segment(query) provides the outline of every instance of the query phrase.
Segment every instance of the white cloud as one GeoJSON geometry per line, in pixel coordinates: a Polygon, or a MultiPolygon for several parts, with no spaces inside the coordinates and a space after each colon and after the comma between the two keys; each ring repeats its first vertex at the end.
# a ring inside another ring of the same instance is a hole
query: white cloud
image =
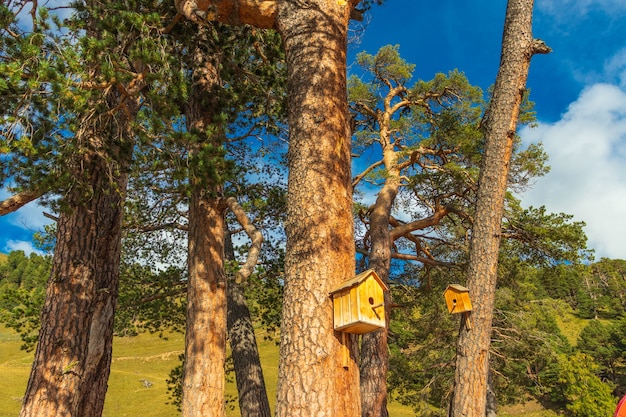
{"type": "Polygon", "coordinates": [[[596,250],[597,257],[605,257],[626,259],[626,146],[626,91],[616,85],[596,84],[585,89],[576,101],[571,104],[560,120],[554,123],[542,123],[535,130],[524,129],[521,133],[524,143],[542,141],[550,159],[551,172],[536,183],[535,187],[523,196],[524,205],[546,206],[549,211],[573,214],[577,221],[584,221],[588,225],[585,229],[590,247],[596,250]]]}
{"type": "Polygon", "coordinates": [[[626,89],[626,48],[624,48],[619,51],[609,60],[605,63],[604,68],[604,74],[606,79],[615,81],[619,84],[622,89],[626,89]]]}
{"type": "Polygon", "coordinates": [[[38,250],[34,247],[32,242],[12,240],[8,240],[5,245],[4,251],[7,253],[14,251],[20,250],[24,251],[27,256],[34,252],[35,253],[41,254],[42,252],[38,250]]]}

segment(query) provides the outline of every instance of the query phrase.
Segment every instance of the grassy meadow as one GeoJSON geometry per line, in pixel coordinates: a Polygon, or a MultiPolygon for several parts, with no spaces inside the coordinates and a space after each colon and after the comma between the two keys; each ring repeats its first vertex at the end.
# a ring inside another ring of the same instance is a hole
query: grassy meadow
{"type": "MultiPolygon", "coordinates": [[[[104,412],[104,417],[167,417],[179,415],[175,406],[169,404],[166,380],[171,370],[179,364],[178,357],[184,347],[184,335],[173,333],[164,338],[150,334],[143,334],[135,337],[115,338],[111,374],[104,412]]],[[[0,406],[0,417],[13,417],[18,415],[22,397],[25,391],[33,355],[20,349],[21,342],[18,335],[9,329],[0,326],[0,406]]],[[[278,349],[275,343],[259,337],[260,350],[270,401],[273,405],[277,380],[278,358],[278,349]]],[[[390,407],[391,416],[403,417],[413,416],[411,409],[394,402],[390,407]]],[[[232,400],[237,395],[233,376],[227,384],[227,393],[232,400]]],[[[236,417],[240,416],[236,401],[229,403],[228,417],[236,417]]]]}
{"type": "MultiPolygon", "coordinates": [[[[184,347],[184,335],[173,332],[164,338],[151,334],[143,334],[135,337],[115,338],[114,343],[113,362],[104,412],[104,417],[173,417],[179,415],[175,406],[171,405],[168,395],[166,380],[171,370],[179,364],[178,357],[184,347]]],[[[18,415],[29,374],[33,353],[20,350],[21,341],[15,332],[0,325],[0,417],[14,417],[18,415]]],[[[277,380],[278,358],[278,349],[275,343],[259,337],[259,345],[270,401],[273,405],[277,380]]],[[[533,402],[503,408],[499,414],[503,417],[523,416],[528,417],[554,417],[559,416],[555,412],[543,409],[540,404],[533,402]]],[[[392,402],[389,407],[390,417],[404,417],[415,416],[411,409],[398,403],[392,402]]],[[[232,400],[237,395],[233,376],[227,385],[227,393],[232,400]]],[[[229,403],[228,417],[240,417],[236,401],[229,403]]]]}

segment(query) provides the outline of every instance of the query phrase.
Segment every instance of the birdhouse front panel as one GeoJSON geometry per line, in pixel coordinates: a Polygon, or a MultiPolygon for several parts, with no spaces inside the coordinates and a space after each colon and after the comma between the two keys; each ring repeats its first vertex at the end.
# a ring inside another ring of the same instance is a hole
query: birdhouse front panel
{"type": "Polygon", "coordinates": [[[467,312],[472,310],[472,306],[469,294],[469,289],[465,287],[458,284],[450,284],[444,292],[444,296],[448,309],[451,314],[455,314],[467,312]]]}
{"type": "Polygon", "coordinates": [[[352,279],[345,282],[331,293],[333,299],[334,319],[334,329],[345,333],[362,334],[386,327],[384,304],[384,291],[389,289],[372,270],[363,273],[352,279]]]}

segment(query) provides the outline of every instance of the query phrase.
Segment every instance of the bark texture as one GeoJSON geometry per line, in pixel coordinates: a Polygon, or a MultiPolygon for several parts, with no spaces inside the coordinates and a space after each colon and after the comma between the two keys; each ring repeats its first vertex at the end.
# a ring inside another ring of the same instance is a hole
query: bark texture
{"type": "Polygon", "coordinates": [[[265,19],[268,1],[214,0],[201,4],[191,0],[176,0],[177,9],[186,17],[197,22],[207,19],[214,19],[227,23],[245,23],[261,27],[276,28],[282,34],[288,68],[289,125],[290,129],[287,239],[284,304],[282,319],[279,376],[276,409],[277,417],[296,416],[360,416],[360,404],[358,368],[353,359],[347,368],[342,367],[341,335],[333,330],[332,304],[329,294],[333,287],[355,275],[355,249],[353,240],[352,191],[350,177],[350,147],[346,89],[346,60],[347,28],[351,10],[359,0],[345,2],[334,0],[277,1],[275,19],[265,19]],[[238,12],[244,4],[252,6],[245,15],[238,12]],[[225,6],[232,6],[227,13],[225,6]]]}
{"type": "Polygon", "coordinates": [[[318,1],[279,3],[278,27],[283,37],[288,67],[288,94],[290,138],[288,158],[289,170],[286,232],[287,236],[284,303],[282,317],[278,390],[276,409],[277,416],[360,416],[358,368],[352,359],[346,369],[342,367],[341,335],[333,331],[333,309],[329,293],[334,287],[355,275],[355,251],[353,236],[349,127],[347,116],[346,79],[346,34],[350,10],[348,6],[339,6],[337,1],[318,1]]]}
{"type": "Polygon", "coordinates": [[[485,417],[486,407],[489,364],[489,354],[496,283],[501,224],[510,162],[516,130],[516,124],[525,87],[531,58],[535,53],[546,53],[550,51],[542,42],[532,38],[532,20],[533,0],[509,0],[506,13],[501,59],[492,99],[483,121],[486,142],[478,189],[475,219],[471,243],[467,285],[472,299],[473,309],[471,313],[472,329],[467,329],[463,320],[458,338],[454,393],[449,416],[460,417],[485,417]]]}
{"type": "MultiPolygon", "coordinates": [[[[370,234],[371,246],[369,267],[375,270],[381,279],[388,285],[391,256],[392,239],[389,226],[391,211],[401,183],[397,154],[390,139],[389,130],[391,111],[386,105],[385,110],[380,116],[379,123],[380,128],[379,141],[382,147],[384,166],[388,168],[384,186],[378,195],[370,215],[370,234]]],[[[389,318],[390,295],[388,291],[385,295],[386,329],[363,335],[361,347],[360,381],[362,412],[362,417],[388,417],[387,404],[387,378],[389,354],[387,342],[389,318]]]]}
{"type": "MultiPolygon", "coordinates": [[[[21,411],[20,417],[59,416],[99,416],[102,412],[110,368],[114,313],[117,301],[121,244],[121,231],[122,209],[128,176],[127,172],[128,160],[115,178],[110,178],[111,167],[108,162],[93,152],[86,152],[82,166],[90,177],[89,187],[94,193],[88,201],[84,201],[81,186],[70,195],[68,201],[71,208],[61,213],[58,220],[56,242],[51,275],[41,316],[41,328],[35,357],[21,411]]],[[[92,136],[86,139],[94,143],[100,140],[92,136]]]]}
{"type": "MultiPolygon", "coordinates": [[[[230,277],[228,282],[227,291],[227,327],[236,379],[241,417],[270,417],[271,413],[253,325],[243,289],[234,277],[230,277]]],[[[232,261],[236,259],[229,232],[226,230],[226,259],[232,261]]]]}
{"type": "Polygon", "coordinates": [[[183,391],[181,407],[183,416],[225,416],[226,302],[226,284],[223,260],[223,251],[224,209],[218,198],[209,197],[208,191],[198,188],[193,190],[189,210],[189,241],[188,260],[189,278],[187,298],[187,321],[185,339],[185,358],[183,372],[183,391]]]}
{"type": "MultiPolygon", "coordinates": [[[[224,236],[226,203],[222,197],[222,188],[219,182],[207,177],[206,172],[197,168],[193,163],[190,172],[191,195],[189,208],[188,261],[187,320],[185,339],[185,358],[183,374],[181,410],[183,416],[191,417],[200,416],[225,416],[226,305],[226,280],[224,268],[224,236]]],[[[219,66],[216,55],[205,50],[207,30],[201,26],[191,50],[194,55],[194,65],[193,84],[186,113],[189,131],[198,134],[197,142],[190,144],[190,156],[192,161],[200,155],[204,158],[211,157],[201,151],[204,144],[219,149],[224,138],[219,127],[214,125],[218,107],[216,92],[221,86],[218,70],[219,66]],[[209,138],[203,134],[208,131],[214,133],[209,138]]],[[[219,163],[219,155],[213,155],[212,160],[205,160],[204,165],[219,163]]]]}
{"type": "Polygon", "coordinates": [[[256,27],[270,29],[276,27],[276,19],[278,4],[278,0],[229,0],[225,1],[207,0],[175,0],[177,11],[190,20],[200,24],[203,24],[209,21],[217,21],[228,24],[233,25],[249,24],[256,27]]]}

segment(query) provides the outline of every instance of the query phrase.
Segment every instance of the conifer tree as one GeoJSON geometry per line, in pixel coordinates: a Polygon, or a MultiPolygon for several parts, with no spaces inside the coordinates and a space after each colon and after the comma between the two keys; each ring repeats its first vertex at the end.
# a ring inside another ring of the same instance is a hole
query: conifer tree
{"type": "Polygon", "coordinates": [[[497,277],[497,267],[503,210],[519,111],[523,98],[530,61],[533,55],[551,51],[544,43],[532,37],[532,24],[533,0],[508,0],[505,21],[500,66],[489,107],[482,123],[485,136],[485,145],[477,192],[475,221],[472,230],[469,265],[467,275],[467,286],[472,294],[474,309],[471,314],[472,329],[462,323],[457,346],[454,394],[450,407],[450,416],[483,417],[486,412],[487,391],[489,368],[489,354],[497,277]]]}

